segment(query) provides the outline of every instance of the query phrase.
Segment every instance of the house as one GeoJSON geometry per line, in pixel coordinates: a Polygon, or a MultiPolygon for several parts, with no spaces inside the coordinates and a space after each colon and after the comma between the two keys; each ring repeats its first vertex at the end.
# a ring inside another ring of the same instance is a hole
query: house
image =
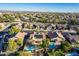
{"type": "Polygon", "coordinates": [[[52,41],[52,39],[57,37],[58,36],[56,32],[48,32],[48,39],[49,37],[52,41]]]}
{"type": "Polygon", "coordinates": [[[44,33],[40,32],[41,33],[35,32],[32,34],[31,35],[32,44],[39,45],[42,43],[42,39],[43,41],[46,37],[44,33]]]}
{"type": "Polygon", "coordinates": [[[63,36],[61,31],[57,31],[59,32],[49,32],[48,34],[48,38],[51,38],[49,39],[55,43],[55,45],[61,45],[61,42],[65,40],[65,38],[63,36]]]}
{"type": "Polygon", "coordinates": [[[76,30],[76,26],[75,25],[71,25],[70,28],[72,30],[76,30]]]}
{"type": "Polygon", "coordinates": [[[63,32],[62,35],[64,36],[65,40],[69,41],[68,42],[73,44],[76,43],[77,35],[75,34],[71,34],[67,32],[63,32]]]}
{"type": "Polygon", "coordinates": [[[62,30],[67,28],[66,23],[65,25],[63,24],[57,24],[56,27],[57,30],[62,30]]]}
{"type": "Polygon", "coordinates": [[[54,29],[55,29],[55,25],[53,24],[47,24],[45,25],[48,31],[50,31],[54,29]]]}
{"type": "Polygon", "coordinates": [[[19,32],[15,35],[16,36],[9,39],[18,40],[19,38],[24,39],[25,34],[27,33],[24,32],[19,32]]]}

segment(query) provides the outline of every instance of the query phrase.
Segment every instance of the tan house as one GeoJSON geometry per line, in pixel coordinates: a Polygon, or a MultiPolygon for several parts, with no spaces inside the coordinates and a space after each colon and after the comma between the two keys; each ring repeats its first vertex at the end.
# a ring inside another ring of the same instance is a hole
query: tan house
{"type": "Polygon", "coordinates": [[[58,37],[57,36],[55,43],[55,45],[61,45],[62,39],[58,37]]]}
{"type": "Polygon", "coordinates": [[[26,33],[24,32],[18,32],[15,37],[14,37],[10,39],[18,40],[19,38],[23,39],[26,33]]]}
{"type": "Polygon", "coordinates": [[[35,33],[31,34],[31,38],[32,44],[39,45],[43,42],[41,41],[44,40],[46,38],[45,33],[39,32],[41,33],[33,32],[35,33]]]}

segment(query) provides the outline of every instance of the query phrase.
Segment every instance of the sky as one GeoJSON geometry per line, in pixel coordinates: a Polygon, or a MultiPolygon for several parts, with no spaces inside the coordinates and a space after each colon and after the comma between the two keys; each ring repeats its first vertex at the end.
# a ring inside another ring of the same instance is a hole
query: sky
{"type": "Polygon", "coordinates": [[[5,10],[18,11],[32,11],[45,12],[77,12],[78,14],[79,10],[79,3],[0,3],[0,10],[5,10]]]}

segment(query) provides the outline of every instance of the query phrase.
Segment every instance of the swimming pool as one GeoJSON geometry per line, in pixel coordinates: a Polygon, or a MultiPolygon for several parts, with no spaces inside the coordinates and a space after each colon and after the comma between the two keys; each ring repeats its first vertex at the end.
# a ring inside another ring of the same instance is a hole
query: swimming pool
{"type": "Polygon", "coordinates": [[[79,56],[79,48],[74,48],[74,51],[67,54],[65,55],[70,56],[79,56]]]}
{"type": "MultiPolygon", "coordinates": [[[[27,46],[23,49],[26,51],[33,51],[39,49],[34,45],[28,45],[30,46],[27,46]]],[[[50,42],[50,44],[48,48],[51,49],[52,49],[56,48],[56,44],[55,46],[54,42],[50,42]]]]}
{"type": "Polygon", "coordinates": [[[78,53],[74,51],[75,52],[69,53],[65,56],[79,56],[79,54],[78,53]]]}
{"type": "Polygon", "coordinates": [[[37,49],[38,48],[34,45],[28,45],[30,46],[26,46],[24,49],[24,50],[29,51],[33,51],[37,49]]]}
{"type": "Polygon", "coordinates": [[[55,42],[50,42],[49,49],[53,49],[57,46],[53,43],[55,42]]]}

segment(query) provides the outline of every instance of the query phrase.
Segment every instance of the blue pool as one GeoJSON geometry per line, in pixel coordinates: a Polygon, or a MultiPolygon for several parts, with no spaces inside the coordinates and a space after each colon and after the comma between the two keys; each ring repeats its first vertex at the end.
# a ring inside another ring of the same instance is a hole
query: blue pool
{"type": "Polygon", "coordinates": [[[50,42],[49,49],[53,49],[57,46],[53,43],[55,42],[50,42]]]}
{"type": "Polygon", "coordinates": [[[37,49],[38,48],[34,45],[28,45],[30,46],[26,46],[24,49],[24,50],[29,51],[33,51],[37,49]]]}
{"type": "Polygon", "coordinates": [[[74,48],[73,52],[68,53],[67,56],[79,56],[79,48],[74,48]]]}
{"type": "Polygon", "coordinates": [[[79,54],[76,52],[71,52],[73,53],[68,53],[67,56],[79,56],[79,54]]]}
{"type": "MultiPolygon", "coordinates": [[[[34,45],[30,45],[28,46],[27,46],[23,49],[27,51],[32,51],[37,50],[37,47],[34,45]]],[[[49,49],[53,49],[56,48],[56,44],[55,46],[54,42],[50,42],[49,49]]]]}

